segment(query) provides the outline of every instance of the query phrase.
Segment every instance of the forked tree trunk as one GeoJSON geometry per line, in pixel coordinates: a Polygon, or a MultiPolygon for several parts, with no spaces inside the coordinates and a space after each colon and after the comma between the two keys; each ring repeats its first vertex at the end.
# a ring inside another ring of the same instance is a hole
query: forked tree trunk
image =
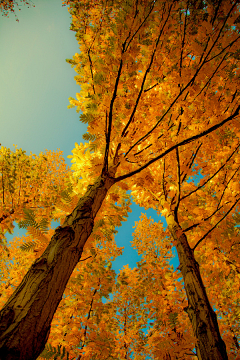
{"type": "Polygon", "coordinates": [[[186,310],[192,325],[194,335],[197,339],[196,347],[198,359],[201,360],[227,360],[228,358],[225,344],[220,335],[217,319],[217,317],[210,304],[201,277],[198,264],[194,257],[193,252],[188,243],[186,235],[182,231],[181,227],[176,220],[173,213],[166,218],[171,235],[176,242],[176,246],[179,258],[181,272],[183,277],[185,289],[188,301],[188,306],[186,310]]]}
{"type": "Polygon", "coordinates": [[[49,334],[52,320],[55,312],[61,299],[68,281],[76,265],[80,259],[85,244],[92,231],[94,223],[94,219],[109,189],[114,184],[114,179],[106,175],[98,178],[94,184],[89,186],[87,192],[79,201],[77,206],[70,215],[66,217],[64,224],[56,229],[54,234],[49,244],[41,257],[34,262],[18,287],[0,312],[0,360],[33,360],[37,358],[43,350],[47,341],[49,334]]]}

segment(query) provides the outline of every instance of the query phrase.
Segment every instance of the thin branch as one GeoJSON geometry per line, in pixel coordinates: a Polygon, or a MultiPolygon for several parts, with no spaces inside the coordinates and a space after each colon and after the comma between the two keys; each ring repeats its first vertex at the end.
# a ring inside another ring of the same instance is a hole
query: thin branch
{"type": "Polygon", "coordinates": [[[177,189],[176,200],[176,204],[174,209],[174,213],[177,220],[177,214],[180,202],[180,198],[181,184],[180,168],[180,164],[179,151],[177,147],[176,150],[177,166],[177,189]]]}
{"type": "Polygon", "coordinates": [[[191,230],[199,225],[203,222],[207,221],[208,220],[218,212],[223,206],[223,204],[219,209],[218,206],[216,210],[214,210],[214,212],[212,214],[207,217],[203,219],[201,223],[197,223],[192,225],[189,227],[185,229],[183,229],[183,231],[184,233],[191,230]]]}
{"type": "Polygon", "coordinates": [[[138,4],[138,0],[136,2],[136,8],[135,12],[134,19],[136,18],[139,12],[139,10],[137,8],[138,4]]]}
{"type": "Polygon", "coordinates": [[[105,118],[105,139],[107,144],[107,140],[108,128],[108,120],[107,115],[107,111],[106,109],[105,118]]]}
{"type": "Polygon", "coordinates": [[[211,21],[212,27],[214,24],[214,22],[216,19],[218,11],[222,2],[222,0],[219,0],[215,9],[215,11],[213,19],[211,21]]]}
{"type": "MultiPolygon", "coordinates": [[[[235,3],[230,10],[224,21],[224,22],[215,40],[210,48],[203,61],[199,68],[196,72],[194,76],[193,75],[192,84],[193,84],[196,77],[199,71],[203,66],[205,64],[211,60],[207,60],[207,58],[211,53],[211,52],[217,43],[224,28],[226,24],[227,20],[230,15],[230,14],[235,6],[235,3]]],[[[206,50],[206,47],[205,48],[206,50]]],[[[204,51],[205,53],[205,50],[204,51]]],[[[202,57],[201,58],[202,60],[202,57]]],[[[200,62],[199,63],[200,65],[200,62]]]]}
{"type": "Polygon", "coordinates": [[[210,39],[211,39],[210,36],[209,36],[207,40],[204,48],[200,58],[199,61],[198,66],[201,64],[203,57],[207,49],[210,39]]]}
{"type": "Polygon", "coordinates": [[[180,65],[179,69],[180,77],[183,75],[181,73],[182,69],[183,53],[183,51],[185,43],[186,30],[187,22],[187,15],[189,4],[189,0],[188,1],[185,14],[184,29],[182,43],[181,51],[180,60],[180,65]]]}
{"type": "Polygon", "coordinates": [[[159,84],[158,82],[149,88],[144,90],[144,92],[147,92],[151,90],[159,84]]]}
{"type": "MultiPolygon", "coordinates": [[[[180,118],[178,126],[178,130],[177,131],[176,136],[178,136],[180,132],[182,124],[181,118],[180,118]]],[[[177,118],[176,121],[178,118],[179,117],[182,115],[183,115],[184,110],[183,109],[181,106],[181,111],[177,118]]]]}
{"type": "MultiPolygon", "coordinates": [[[[156,195],[149,189],[144,187],[144,189],[148,191],[156,198],[159,203],[161,203],[161,199],[156,195]]],[[[160,196],[161,196],[161,195],[160,194],[160,196]]]]}
{"type": "Polygon", "coordinates": [[[239,40],[240,36],[239,36],[224,48],[217,54],[215,55],[211,58],[205,61],[205,63],[209,63],[208,62],[213,60],[215,58],[220,56],[218,55],[221,55],[227,48],[232,46],[235,42],[239,40]]]}
{"type": "Polygon", "coordinates": [[[123,63],[122,59],[121,59],[118,71],[118,74],[116,79],[115,84],[113,95],[111,100],[109,114],[109,118],[108,129],[106,139],[106,146],[104,158],[104,163],[102,173],[106,171],[108,171],[108,158],[110,142],[111,133],[113,117],[113,108],[114,102],[117,96],[117,92],[121,74],[123,63]]]}
{"type": "Polygon", "coordinates": [[[195,74],[192,77],[182,90],[181,88],[180,91],[176,98],[175,98],[171,104],[162,116],[152,128],[150,131],[149,131],[133,144],[129,149],[125,155],[125,156],[136,146],[147,138],[156,128],[161,122],[168,113],[179,98],[183,93],[189,86],[191,84],[193,84],[198,74],[205,63],[208,56],[211,52],[216,43],[221,32],[223,27],[222,27],[219,33],[217,38],[213,44],[211,48],[206,55],[205,58],[202,63],[203,64],[199,63],[200,65],[196,70],[195,74]]]}
{"type": "Polygon", "coordinates": [[[219,203],[219,205],[221,201],[228,186],[230,182],[238,171],[240,167],[239,166],[230,178],[225,187],[220,198],[219,203]]]}
{"type": "MultiPolygon", "coordinates": [[[[88,57],[90,64],[90,68],[92,80],[93,82],[93,65],[92,60],[90,54],[90,49],[88,49],[87,54],[88,52],[88,57]]],[[[95,92],[94,81],[93,83],[92,87],[93,85],[93,91],[95,96],[95,92]]]]}
{"type": "MultiPolygon", "coordinates": [[[[237,169],[231,177],[227,183],[225,187],[219,200],[215,211],[209,216],[203,219],[203,223],[204,222],[208,220],[220,210],[223,206],[224,205],[220,206],[220,204],[224,195],[225,191],[227,188],[231,180],[232,180],[239,168],[239,166],[237,169]]],[[[182,231],[186,232],[193,229],[194,228],[201,224],[202,223],[197,223],[193,225],[192,225],[182,231]]],[[[216,175],[215,173],[214,177],[216,175]]]]}
{"type": "MultiPolygon", "coordinates": [[[[166,24],[169,18],[172,6],[173,6],[173,3],[170,7],[168,15],[165,21],[157,39],[156,43],[155,48],[151,56],[150,62],[146,70],[142,80],[141,87],[138,94],[134,108],[127,123],[122,132],[121,137],[124,137],[128,128],[132,121],[136,112],[138,106],[143,90],[144,86],[148,73],[149,73],[152,66],[153,62],[157,49],[160,39],[166,24]]],[[[126,155],[124,156],[127,156],[127,152],[126,155]]]]}
{"type": "MultiPolygon", "coordinates": [[[[88,321],[91,315],[92,309],[94,298],[94,297],[96,294],[98,290],[100,283],[100,279],[99,277],[99,281],[97,287],[98,288],[95,288],[93,293],[91,301],[90,306],[88,313],[87,319],[88,321]]],[[[84,339],[83,341],[80,349],[82,350],[84,348],[86,339],[87,327],[88,327],[86,323],[84,330],[84,334],[83,335],[84,339]]],[[[82,355],[78,355],[80,356],[77,358],[81,359],[82,355]]]]}
{"type": "Polygon", "coordinates": [[[84,261],[90,258],[92,258],[92,256],[90,256],[84,259],[79,260],[79,262],[84,261]]]}
{"type": "Polygon", "coordinates": [[[150,130],[138,140],[130,147],[125,155],[126,157],[130,151],[136,146],[147,138],[148,138],[151,133],[155,130],[162,121],[164,118],[169,112],[173,106],[177,101],[182,94],[189,85],[191,81],[191,79],[188,84],[182,89],[178,95],[171,104],[162,116],[152,128],[151,130],[150,130]]]}
{"type": "Polygon", "coordinates": [[[165,181],[164,177],[165,171],[165,159],[163,159],[163,173],[162,180],[163,194],[164,192],[165,202],[167,198],[167,195],[165,185],[165,181]]]}
{"type": "MultiPolygon", "coordinates": [[[[5,220],[5,219],[9,217],[13,214],[14,214],[15,210],[13,208],[7,213],[9,214],[3,214],[0,218],[0,223],[5,220]]],[[[26,203],[25,201],[24,203],[26,203]]]]}
{"type": "Polygon", "coordinates": [[[238,339],[232,328],[230,326],[230,330],[232,334],[234,343],[236,348],[237,348],[238,351],[240,349],[240,345],[239,344],[238,339]]]}
{"type": "Polygon", "coordinates": [[[152,159],[140,168],[129,173],[115,178],[115,183],[119,181],[123,180],[136,174],[143,170],[156,161],[162,158],[175,149],[179,147],[192,142],[216,130],[239,115],[240,108],[240,104],[232,115],[231,115],[227,118],[223,120],[219,123],[214,125],[198,134],[190,137],[189,138],[184,140],[179,143],[172,146],[161,154],[155,158],[152,159]]]}
{"type": "Polygon", "coordinates": [[[227,159],[223,165],[210,177],[200,186],[197,187],[197,188],[190,192],[186,195],[181,198],[181,201],[194,193],[203,187],[214,177],[224,168],[227,163],[238,149],[240,145],[238,145],[234,151],[232,153],[227,159]]]}
{"type": "MultiPolygon", "coordinates": [[[[236,262],[231,261],[224,253],[224,260],[227,265],[232,265],[237,273],[240,274],[240,270],[235,263],[236,262]]],[[[215,247],[214,250],[216,250],[221,254],[223,254],[223,252],[219,247],[215,247]]]]}
{"type": "Polygon", "coordinates": [[[231,211],[236,205],[240,199],[239,197],[232,206],[222,218],[207,232],[196,244],[192,249],[193,251],[194,252],[197,246],[212,232],[222,220],[224,220],[231,211]]]}
{"type": "MultiPolygon", "coordinates": [[[[192,166],[193,165],[196,158],[197,154],[200,149],[200,148],[202,145],[202,143],[200,143],[200,144],[193,155],[191,159],[190,157],[189,165],[188,163],[187,166],[190,170],[192,166]]],[[[184,182],[187,176],[187,171],[183,176],[182,183],[184,182]]]]}
{"type": "Polygon", "coordinates": [[[231,104],[233,102],[238,92],[237,88],[232,97],[232,99],[231,104]]]}
{"type": "MultiPolygon", "coordinates": [[[[113,108],[114,102],[117,96],[117,90],[120,79],[123,63],[122,59],[121,59],[118,71],[118,74],[115,82],[115,86],[113,95],[111,100],[109,114],[109,121],[107,134],[106,139],[106,146],[104,158],[104,163],[102,173],[105,171],[108,171],[108,158],[110,142],[111,133],[113,117],[113,108]]],[[[147,18],[150,14],[152,10],[151,8],[150,11],[148,15],[144,20],[130,40],[126,46],[127,42],[129,36],[127,37],[122,45],[122,54],[127,51],[127,48],[130,43],[135,35],[139,30],[146,20],[147,18]]],[[[107,123],[106,126],[107,128],[107,123]]]]}
{"type": "MultiPolygon", "coordinates": [[[[150,15],[154,7],[154,3],[152,7],[151,7],[149,12],[137,29],[130,39],[126,47],[126,52],[127,50],[127,49],[131,42],[138,32],[143,25],[146,21],[150,15]]],[[[134,20],[135,18],[136,16],[134,16],[134,20]]],[[[135,14],[136,15],[136,11],[135,14]]]]}
{"type": "MultiPolygon", "coordinates": [[[[134,156],[137,156],[138,155],[153,145],[151,144],[150,144],[143,149],[134,154],[134,156]]],[[[161,134],[161,136],[162,136],[162,135],[161,134]]]]}
{"type": "Polygon", "coordinates": [[[204,90],[208,85],[216,73],[223,62],[227,56],[229,54],[225,54],[222,59],[219,63],[214,71],[211,76],[205,84],[203,88],[200,91],[195,97],[193,101],[193,103],[196,99],[204,90]]]}
{"type": "Polygon", "coordinates": [[[210,50],[210,53],[212,49],[215,45],[219,38],[222,31],[225,27],[227,21],[232,11],[236,5],[238,0],[233,4],[233,5],[229,11],[226,17],[220,30],[219,29],[219,33],[210,50]]]}

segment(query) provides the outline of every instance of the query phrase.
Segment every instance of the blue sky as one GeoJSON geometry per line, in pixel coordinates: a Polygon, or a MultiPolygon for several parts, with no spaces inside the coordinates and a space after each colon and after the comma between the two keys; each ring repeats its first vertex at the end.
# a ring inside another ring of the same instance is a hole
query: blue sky
{"type": "MultiPolygon", "coordinates": [[[[70,155],[75,143],[83,142],[82,135],[86,132],[87,126],[79,121],[79,116],[74,109],[68,109],[69,102],[68,97],[74,97],[79,88],[74,81],[75,71],[65,60],[72,57],[78,50],[78,45],[73,32],[69,30],[70,24],[70,16],[66,7],[62,7],[61,0],[33,0],[35,7],[20,6],[21,11],[16,11],[19,21],[18,23],[14,15],[10,13],[9,18],[0,16],[0,105],[1,113],[0,120],[1,128],[0,143],[4,146],[14,150],[13,144],[17,144],[19,148],[26,150],[27,154],[33,153],[38,154],[46,149],[56,151],[59,147],[62,151],[67,164],[71,166],[70,159],[66,157],[70,155]]],[[[156,221],[160,220],[155,211],[142,208],[134,204],[128,219],[119,230],[116,239],[118,246],[125,246],[124,254],[114,262],[113,267],[117,272],[124,265],[128,264],[132,267],[136,266],[136,262],[140,259],[135,250],[129,245],[132,238],[132,229],[142,212],[150,216],[156,221]]],[[[16,226],[14,236],[22,233],[16,226]]],[[[178,266],[177,258],[173,265],[178,266]]],[[[12,238],[9,234],[8,239],[12,238]]]]}

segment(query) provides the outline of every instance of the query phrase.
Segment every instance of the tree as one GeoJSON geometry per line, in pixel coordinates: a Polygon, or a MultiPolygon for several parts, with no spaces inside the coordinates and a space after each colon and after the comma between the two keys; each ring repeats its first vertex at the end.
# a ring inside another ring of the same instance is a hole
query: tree
{"type": "MultiPolygon", "coordinates": [[[[82,86],[76,100],[70,98],[70,104],[83,112],[79,118],[88,125],[88,132],[83,138],[90,141],[88,146],[78,145],[74,148],[75,174],[75,186],[80,197],[78,203],[56,230],[43,254],[34,262],[19,286],[8,300],[1,312],[1,328],[0,333],[1,355],[3,359],[35,359],[42,351],[48,338],[52,320],[70,277],[79,261],[86,243],[96,225],[96,217],[109,206],[107,198],[118,199],[120,189],[133,191],[135,199],[146,207],[152,206],[165,215],[170,232],[177,249],[188,302],[187,310],[196,342],[198,359],[227,359],[226,347],[220,335],[217,319],[204,286],[194,252],[206,237],[233,215],[239,200],[239,184],[237,180],[239,159],[239,48],[238,1],[225,2],[177,1],[98,1],[66,1],[72,16],[72,27],[80,46],[80,54],[76,54],[69,62],[77,68],[76,82],[82,86]],[[200,168],[206,178],[200,185],[187,182],[187,177],[195,174],[200,168]],[[192,232],[199,225],[199,238],[192,232]],[[192,214],[197,217],[194,223],[192,214]],[[187,230],[191,236],[186,237],[187,230]]],[[[101,277],[96,287],[101,285],[101,277]]],[[[220,247],[220,252],[226,250],[220,247]]]]}
{"type": "MultiPolygon", "coordinates": [[[[158,181],[159,187],[153,186],[142,179],[141,188],[144,187],[145,191],[139,196],[141,190],[136,189],[134,192],[138,198],[134,199],[147,207],[152,201],[152,206],[156,206],[157,210],[166,215],[166,220],[178,252],[180,262],[180,266],[189,303],[185,310],[187,311],[197,338],[200,339],[198,332],[214,334],[214,330],[206,328],[211,326],[204,316],[211,318],[212,309],[208,299],[207,293],[200,276],[200,272],[194,269],[194,265],[199,269],[199,262],[194,259],[201,259],[204,247],[202,243],[208,239],[206,248],[208,252],[213,250],[218,242],[212,243],[211,238],[215,236],[220,239],[224,239],[226,243],[228,239],[228,247],[236,245],[236,238],[229,239],[225,232],[224,237],[222,231],[227,227],[224,220],[233,208],[235,208],[239,200],[239,192],[234,192],[235,187],[238,182],[236,174],[239,172],[239,156],[235,156],[240,145],[237,145],[234,150],[225,163],[224,163],[210,176],[205,175],[205,178],[197,186],[192,183],[190,187],[185,181],[191,167],[192,161],[191,157],[187,157],[186,152],[177,153],[175,157],[176,166],[173,166],[174,162],[174,156],[165,159],[166,163],[162,179],[152,168],[151,176],[158,181]],[[150,192],[150,198],[146,195],[150,192]]],[[[199,340],[196,345],[198,357],[203,359],[201,346],[208,346],[199,340]]],[[[196,161],[201,169],[201,164],[198,158],[201,143],[198,148],[193,152],[196,161]]],[[[211,353],[211,347],[206,349],[206,355],[210,358],[217,358],[218,355],[211,353]]],[[[210,258],[207,262],[207,266],[212,268],[210,258]]],[[[220,246],[221,250],[228,253],[221,244],[220,246]]],[[[238,300],[236,299],[234,306],[238,307],[238,300]]],[[[220,165],[220,159],[213,159],[220,165]]],[[[214,314],[211,321],[216,321],[214,314]]],[[[210,168],[202,170],[209,172],[210,168]]],[[[229,223],[233,222],[230,216],[229,223]]],[[[225,276],[224,271],[220,277],[225,276]]],[[[220,354],[223,354],[223,350],[220,350],[220,354]]],[[[238,264],[235,260],[233,264],[238,264]]],[[[216,297],[214,303],[216,307],[216,297]]],[[[189,174],[193,175],[194,171],[189,174]]],[[[218,305],[222,305],[217,301],[218,305]]]]}

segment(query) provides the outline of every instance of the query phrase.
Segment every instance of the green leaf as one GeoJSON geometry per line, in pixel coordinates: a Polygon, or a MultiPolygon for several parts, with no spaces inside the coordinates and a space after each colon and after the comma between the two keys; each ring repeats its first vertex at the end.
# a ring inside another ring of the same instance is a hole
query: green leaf
{"type": "Polygon", "coordinates": [[[36,221],[35,220],[35,215],[33,210],[29,209],[23,209],[24,215],[24,220],[19,222],[18,224],[19,228],[25,228],[25,229],[30,226],[32,226],[36,228],[38,228],[38,225],[36,221]]]}
{"type": "MultiPolygon", "coordinates": [[[[53,358],[53,359],[57,359],[59,358],[64,360],[70,360],[69,355],[69,353],[64,346],[58,345],[57,348],[52,346],[50,345],[52,344],[46,344],[46,345],[43,351],[40,355],[40,357],[49,360],[53,358]]],[[[74,357],[70,359],[73,360],[74,358],[74,357]]]]}
{"type": "Polygon", "coordinates": [[[98,143],[94,142],[95,143],[91,143],[89,146],[89,150],[95,152],[96,151],[98,147],[98,143]]]}
{"type": "Polygon", "coordinates": [[[90,141],[94,141],[96,138],[97,137],[93,134],[85,133],[86,134],[82,134],[84,135],[82,136],[84,140],[90,141]]]}
{"type": "Polygon", "coordinates": [[[20,248],[23,252],[24,251],[28,252],[32,250],[36,247],[36,244],[33,242],[29,241],[30,242],[27,242],[20,246],[20,248]]]}
{"type": "Polygon", "coordinates": [[[177,325],[178,319],[178,313],[176,312],[171,312],[169,315],[169,321],[171,326],[174,327],[177,325]]]}
{"type": "Polygon", "coordinates": [[[95,74],[93,80],[95,84],[101,84],[105,79],[103,74],[99,72],[95,74]]]}
{"type": "Polygon", "coordinates": [[[94,119],[93,115],[89,113],[85,113],[87,114],[81,114],[80,117],[79,116],[81,122],[86,123],[91,123],[94,119]]]}

